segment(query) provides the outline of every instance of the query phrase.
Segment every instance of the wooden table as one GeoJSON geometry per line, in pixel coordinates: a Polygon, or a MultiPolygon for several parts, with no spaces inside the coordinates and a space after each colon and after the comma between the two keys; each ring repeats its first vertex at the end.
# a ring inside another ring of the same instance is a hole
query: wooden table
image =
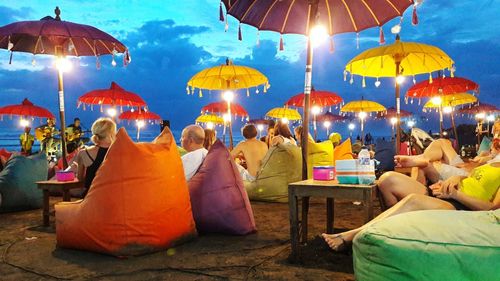
{"type": "Polygon", "coordinates": [[[55,180],[41,181],[36,182],[38,186],[43,192],[43,210],[42,208],[43,224],[45,226],[50,226],[49,218],[50,220],[50,207],[49,202],[50,196],[50,192],[58,192],[56,191],[62,192],[64,202],[71,202],[71,197],[70,190],[72,189],[83,188],[83,183],[75,179],[74,181],[60,182],[55,180]]]}
{"type": "Polygon", "coordinates": [[[362,202],[365,210],[365,223],[373,218],[373,201],[376,191],[376,184],[365,185],[339,184],[337,180],[331,181],[303,180],[298,182],[290,183],[288,187],[290,222],[290,230],[292,254],[291,255],[292,260],[296,261],[299,256],[299,238],[303,244],[307,242],[307,229],[309,202],[309,197],[321,197],[326,198],[327,214],[326,233],[333,233],[334,221],[334,199],[345,199],[362,202]],[[302,216],[300,221],[299,219],[299,209],[298,202],[302,198],[302,216]],[[299,220],[302,233],[301,237],[299,237],[299,220]]]}

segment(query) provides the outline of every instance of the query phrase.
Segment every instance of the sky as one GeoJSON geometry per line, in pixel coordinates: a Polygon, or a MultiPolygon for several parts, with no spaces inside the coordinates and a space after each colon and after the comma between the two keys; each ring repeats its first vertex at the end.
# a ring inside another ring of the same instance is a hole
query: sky
{"type": "MultiPolygon", "coordinates": [[[[243,41],[238,41],[238,22],[229,15],[229,30],[224,32],[224,23],[219,22],[219,0],[147,0],[108,0],[104,1],[88,0],[30,0],[20,1],[0,0],[0,26],[21,20],[37,20],[47,15],[53,16],[54,6],[60,6],[62,20],[95,26],[122,41],[130,50],[132,61],[127,67],[111,67],[111,56],[101,57],[102,68],[97,70],[95,58],[72,59],[73,68],[64,78],[67,114],[67,121],[79,116],[87,127],[101,114],[99,110],[89,111],[76,108],[76,99],[90,90],[108,88],[112,80],[126,89],[141,95],[146,101],[150,110],[170,120],[174,129],[179,130],[195,121],[203,105],[220,100],[220,93],[205,94],[202,98],[186,94],[186,82],[195,74],[205,68],[219,65],[229,58],[236,64],[256,68],[268,77],[272,88],[266,93],[252,94],[248,98],[243,90],[235,99],[246,108],[252,118],[262,118],[270,108],[282,106],[288,98],[303,91],[305,62],[305,38],[300,35],[284,35],[285,51],[278,51],[279,35],[272,32],[260,32],[260,45],[256,44],[257,32],[254,27],[242,25],[243,41]]],[[[454,1],[425,0],[418,10],[419,22],[417,26],[411,26],[411,8],[404,13],[401,35],[403,41],[413,41],[437,46],[447,53],[456,63],[456,76],[465,77],[480,84],[479,100],[499,106],[500,72],[497,67],[500,56],[500,19],[500,0],[454,1]]],[[[388,107],[394,106],[394,89],[392,80],[384,79],[378,89],[367,79],[367,87],[362,88],[360,78],[353,84],[343,81],[343,70],[346,63],[360,52],[378,46],[378,28],[360,32],[360,48],[356,49],[356,34],[335,35],[335,52],[330,54],[328,42],[315,49],[313,75],[313,84],[316,89],[332,91],[343,97],[346,102],[364,97],[381,103],[388,107]]],[[[57,114],[57,77],[52,57],[37,55],[14,53],[12,64],[9,64],[9,52],[0,49],[0,106],[21,102],[25,97],[57,114]],[[34,57],[36,64],[31,65],[34,57]]],[[[423,113],[416,103],[402,108],[416,113],[417,126],[437,132],[436,113],[423,113]]],[[[385,121],[369,120],[365,129],[375,135],[386,135],[390,128],[385,121]]],[[[393,36],[388,30],[400,21],[396,18],[383,26],[387,43],[393,43],[393,36]]],[[[14,121],[0,121],[0,129],[14,126],[14,121]]],[[[409,78],[402,87],[403,95],[412,84],[409,78]]],[[[338,130],[345,132],[346,124],[339,124],[338,130]]],[[[429,78],[424,75],[418,81],[429,78]]]]}

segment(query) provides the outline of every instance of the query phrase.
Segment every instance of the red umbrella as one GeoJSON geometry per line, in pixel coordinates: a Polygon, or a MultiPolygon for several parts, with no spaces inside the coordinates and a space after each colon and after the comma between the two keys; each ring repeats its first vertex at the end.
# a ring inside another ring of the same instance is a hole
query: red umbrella
{"type": "MultiPolygon", "coordinates": [[[[228,112],[228,103],[224,101],[219,101],[221,102],[217,102],[211,103],[203,107],[201,111],[204,112],[215,113],[224,114],[228,112]]],[[[234,102],[230,104],[230,111],[232,115],[243,117],[248,117],[248,112],[239,104],[234,102]]]]}
{"type": "Polygon", "coordinates": [[[471,91],[475,92],[479,92],[479,85],[472,81],[465,78],[457,77],[438,77],[440,78],[435,78],[431,81],[429,80],[425,80],[414,85],[408,90],[406,96],[406,100],[415,98],[419,99],[424,98],[431,98],[435,96],[447,95],[471,91]]]}
{"type": "MultiPolygon", "coordinates": [[[[377,114],[377,118],[383,118],[388,119],[397,118],[397,112],[396,108],[392,107],[389,107],[386,112],[379,113],[377,114]]],[[[400,110],[400,117],[402,118],[409,117],[413,115],[413,113],[404,110],[400,110]]]]}
{"type": "MultiPolygon", "coordinates": [[[[259,30],[268,30],[280,32],[280,50],[284,50],[283,34],[293,33],[307,36],[321,34],[322,29],[320,23],[324,26],[323,30],[331,36],[342,33],[351,32],[357,33],[368,28],[378,26],[380,30],[380,44],[385,43],[384,34],[381,26],[395,17],[401,17],[406,9],[415,3],[411,0],[371,1],[320,0],[290,0],[270,1],[248,0],[243,1],[221,0],[220,15],[220,20],[224,20],[222,4],[226,7],[227,13],[233,16],[241,22],[255,27],[259,30]]],[[[303,124],[309,124],[309,117],[313,59],[312,40],[307,40],[306,67],[304,93],[305,94],[303,124]]],[[[304,180],[307,174],[307,150],[308,126],[304,126],[304,131],[302,135],[302,155],[304,160],[303,171],[304,180]]],[[[416,25],[418,21],[416,11],[416,5],[414,5],[412,21],[416,25]]],[[[334,50],[333,37],[330,37],[330,51],[334,50]]],[[[242,40],[241,26],[238,32],[238,39],[242,40]]]]}
{"type": "MultiPolygon", "coordinates": [[[[336,105],[342,102],[344,100],[340,96],[333,92],[325,91],[317,91],[312,89],[310,96],[310,102],[311,106],[327,107],[331,106],[336,105]]],[[[303,92],[290,98],[285,104],[285,106],[298,107],[304,107],[305,101],[305,96],[303,92]]]]}
{"type": "Polygon", "coordinates": [[[494,105],[483,103],[470,107],[466,107],[459,110],[458,109],[458,113],[464,114],[473,115],[481,113],[488,114],[492,114],[500,112],[500,109],[499,109],[494,105]]]}
{"type": "Polygon", "coordinates": [[[142,107],[146,105],[145,101],[138,95],[134,93],[127,91],[114,82],[112,82],[109,89],[99,89],[88,92],[80,97],[78,99],[78,108],[81,104],[98,105],[107,105],[123,107],[123,106],[132,107],[142,107]]]}
{"type": "Polygon", "coordinates": [[[334,114],[330,112],[327,112],[323,114],[317,116],[317,121],[322,122],[326,121],[333,122],[337,122],[344,121],[348,119],[348,117],[334,114]]]}
{"type": "MultiPolygon", "coordinates": [[[[57,57],[59,106],[60,110],[61,128],[65,129],[63,73],[67,65],[64,59],[67,56],[96,56],[98,69],[100,64],[98,58],[101,55],[113,54],[112,64],[117,65],[113,57],[118,53],[124,53],[124,66],[130,62],[130,58],[127,48],[119,41],[110,35],[96,28],[86,25],[78,24],[61,20],[60,15],[60,11],[57,6],[55,10],[56,18],[48,16],[36,21],[22,21],[6,25],[0,28],[0,48],[6,49],[11,52],[9,64],[12,60],[12,56],[14,51],[36,54],[43,54],[52,55],[57,57]]],[[[67,168],[66,153],[66,143],[65,138],[62,138],[62,155],[64,167],[67,168]]]]}
{"type": "Polygon", "coordinates": [[[11,115],[9,116],[15,115],[24,117],[28,117],[51,118],[55,118],[53,114],[48,110],[44,108],[35,105],[26,98],[25,98],[21,104],[11,105],[0,107],[0,115],[11,115]]]}
{"type": "Polygon", "coordinates": [[[161,120],[161,116],[155,113],[149,111],[141,110],[135,110],[133,111],[127,111],[120,114],[118,118],[122,120],[136,120],[137,130],[137,140],[139,140],[140,136],[140,129],[146,125],[144,121],[146,120],[150,120],[155,121],[161,120]]]}

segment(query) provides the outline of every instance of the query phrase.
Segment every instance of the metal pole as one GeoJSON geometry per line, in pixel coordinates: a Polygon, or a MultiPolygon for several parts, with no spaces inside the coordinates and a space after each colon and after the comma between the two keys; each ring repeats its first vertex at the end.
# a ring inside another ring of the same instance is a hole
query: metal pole
{"type": "Polygon", "coordinates": [[[443,138],[443,132],[444,128],[443,123],[443,116],[442,107],[443,106],[439,105],[439,109],[440,121],[440,137],[443,138]]]}
{"type": "Polygon", "coordinates": [[[232,121],[230,105],[230,101],[228,99],[227,103],[228,109],[227,113],[228,111],[229,122],[228,120],[229,132],[229,137],[230,145],[229,147],[231,151],[233,148],[233,142],[232,125],[232,121]]]}
{"type": "Polygon", "coordinates": [[[395,87],[396,107],[396,116],[397,120],[395,125],[396,127],[396,146],[395,144],[397,154],[400,150],[401,139],[400,122],[400,86],[398,82],[397,84],[397,78],[400,74],[400,61],[396,59],[396,83],[395,87]]]}
{"type": "Polygon", "coordinates": [[[313,55],[313,48],[309,32],[314,25],[316,21],[319,0],[309,0],[308,19],[308,31],[306,60],[305,79],[304,90],[305,100],[304,105],[303,128],[303,132],[301,137],[302,157],[303,162],[302,177],[304,180],[307,179],[307,162],[308,150],[307,152],[309,129],[310,98],[312,83],[312,77],[313,55]]]}
{"type": "Polygon", "coordinates": [[[363,118],[360,118],[361,134],[361,142],[364,146],[364,122],[363,118]]]}
{"type": "Polygon", "coordinates": [[[58,68],[58,83],[59,105],[59,111],[61,126],[61,139],[62,151],[63,165],[63,169],[66,169],[68,167],[68,163],[66,158],[67,154],[66,144],[65,133],[66,124],[65,121],[65,116],[64,109],[65,111],[64,100],[64,92],[63,77],[63,73],[62,69],[58,68]]]}

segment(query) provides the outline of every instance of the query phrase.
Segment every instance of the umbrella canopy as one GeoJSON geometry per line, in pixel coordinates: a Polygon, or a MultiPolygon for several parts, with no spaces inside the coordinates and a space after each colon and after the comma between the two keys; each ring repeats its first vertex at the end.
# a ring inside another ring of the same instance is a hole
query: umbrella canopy
{"type": "Polygon", "coordinates": [[[228,90],[247,89],[247,95],[249,95],[249,88],[257,88],[255,93],[259,93],[258,86],[263,86],[263,92],[267,92],[267,89],[270,87],[269,82],[267,77],[259,71],[250,67],[235,65],[229,60],[226,60],[226,64],[205,69],[197,73],[188,81],[187,86],[188,94],[194,94],[195,90],[199,89],[199,96],[202,97],[202,90],[228,90]]]}
{"type": "MultiPolygon", "coordinates": [[[[340,96],[333,92],[325,91],[317,91],[312,89],[310,96],[310,105],[312,106],[327,107],[331,106],[336,105],[342,102],[344,100],[340,96]]],[[[305,96],[303,92],[290,98],[285,104],[285,106],[300,107],[304,107],[305,101],[305,96]]]]}
{"type": "Polygon", "coordinates": [[[279,108],[274,108],[267,112],[266,115],[267,117],[279,119],[285,119],[285,118],[291,121],[301,120],[303,118],[297,110],[288,108],[278,107],[279,108]]]}
{"type": "Polygon", "coordinates": [[[346,116],[337,115],[330,112],[326,112],[326,113],[319,115],[316,118],[317,121],[322,122],[326,121],[333,122],[337,122],[344,121],[348,119],[346,116]]]}
{"type": "Polygon", "coordinates": [[[141,110],[135,110],[133,111],[126,111],[122,113],[118,116],[119,119],[124,120],[152,120],[154,121],[161,120],[161,116],[155,113],[149,111],[141,110]]]}
{"type": "Polygon", "coordinates": [[[261,125],[259,124],[265,125],[269,125],[271,122],[271,120],[263,119],[252,119],[247,122],[247,123],[252,124],[261,125]]]}
{"type": "Polygon", "coordinates": [[[481,113],[488,114],[500,113],[500,110],[494,105],[483,103],[470,107],[468,108],[461,108],[461,109],[457,111],[461,114],[466,114],[473,115],[481,113]]]}
{"type": "MultiPolygon", "coordinates": [[[[389,107],[386,112],[382,112],[378,114],[377,113],[377,118],[384,118],[386,119],[397,118],[397,112],[396,108],[393,107],[389,107]]],[[[402,110],[400,110],[400,117],[403,118],[404,118],[412,116],[412,113],[408,111],[402,110]]]]}
{"type": "Polygon", "coordinates": [[[219,116],[212,114],[203,114],[196,118],[195,122],[198,123],[208,123],[219,124],[223,124],[224,122],[223,118],[219,116]]]}
{"type": "Polygon", "coordinates": [[[447,95],[472,91],[473,92],[479,92],[479,85],[473,81],[469,80],[465,78],[457,77],[439,77],[433,79],[432,83],[428,80],[422,81],[414,85],[408,90],[406,95],[406,99],[421,98],[430,98],[430,97],[447,95]]]}
{"type": "Polygon", "coordinates": [[[26,98],[25,98],[21,104],[11,105],[0,107],[0,115],[11,115],[9,116],[15,115],[24,117],[28,117],[51,118],[55,118],[53,114],[48,110],[42,107],[36,106],[26,98]]]}
{"type": "Polygon", "coordinates": [[[80,97],[78,99],[78,107],[83,104],[96,105],[103,105],[135,107],[141,107],[146,106],[145,101],[138,95],[134,93],[127,91],[114,82],[112,82],[109,89],[99,89],[88,92],[80,97]]]}
{"type": "Polygon", "coordinates": [[[219,101],[221,102],[217,102],[211,103],[203,107],[201,111],[204,112],[213,113],[224,114],[228,112],[228,109],[230,109],[231,114],[237,116],[243,117],[247,117],[248,116],[248,112],[241,105],[237,103],[230,103],[230,108],[228,108],[228,103],[224,101],[219,101]]]}
{"type": "MultiPolygon", "coordinates": [[[[117,53],[124,53],[123,60],[124,66],[130,62],[130,56],[126,47],[119,41],[110,35],[91,26],[62,21],[60,16],[61,10],[56,6],[55,13],[56,17],[54,18],[47,16],[38,21],[23,21],[10,24],[0,27],[0,48],[10,50],[10,57],[9,64],[12,60],[13,52],[23,52],[35,54],[44,54],[53,55],[58,58],[56,65],[58,69],[58,91],[61,127],[62,129],[66,127],[64,110],[65,111],[63,76],[64,69],[67,68],[67,62],[63,61],[66,56],[95,56],[97,60],[96,64],[97,68],[100,68],[99,56],[111,54],[113,56],[112,65],[116,65],[114,58],[117,53]]],[[[62,151],[63,167],[67,168],[66,149],[66,139],[62,138],[62,151]]]]}
{"type": "Polygon", "coordinates": [[[448,95],[439,97],[436,99],[431,99],[427,102],[424,104],[423,111],[425,112],[429,109],[435,108],[436,109],[446,107],[454,107],[458,106],[477,102],[477,98],[471,94],[467,93],[457,93],[459,94],[448,95]]]}
{"type": "Polygon", "coordinates": [[[361,99],[363,100],[358,100],[349,102],[346,104],[341,108],[341,112],[346,113],[352,113],[367,112],[365,113],[374,112],[385,112],[386,108],[382,105],[379,103],[372,101],[361,99]]]}

